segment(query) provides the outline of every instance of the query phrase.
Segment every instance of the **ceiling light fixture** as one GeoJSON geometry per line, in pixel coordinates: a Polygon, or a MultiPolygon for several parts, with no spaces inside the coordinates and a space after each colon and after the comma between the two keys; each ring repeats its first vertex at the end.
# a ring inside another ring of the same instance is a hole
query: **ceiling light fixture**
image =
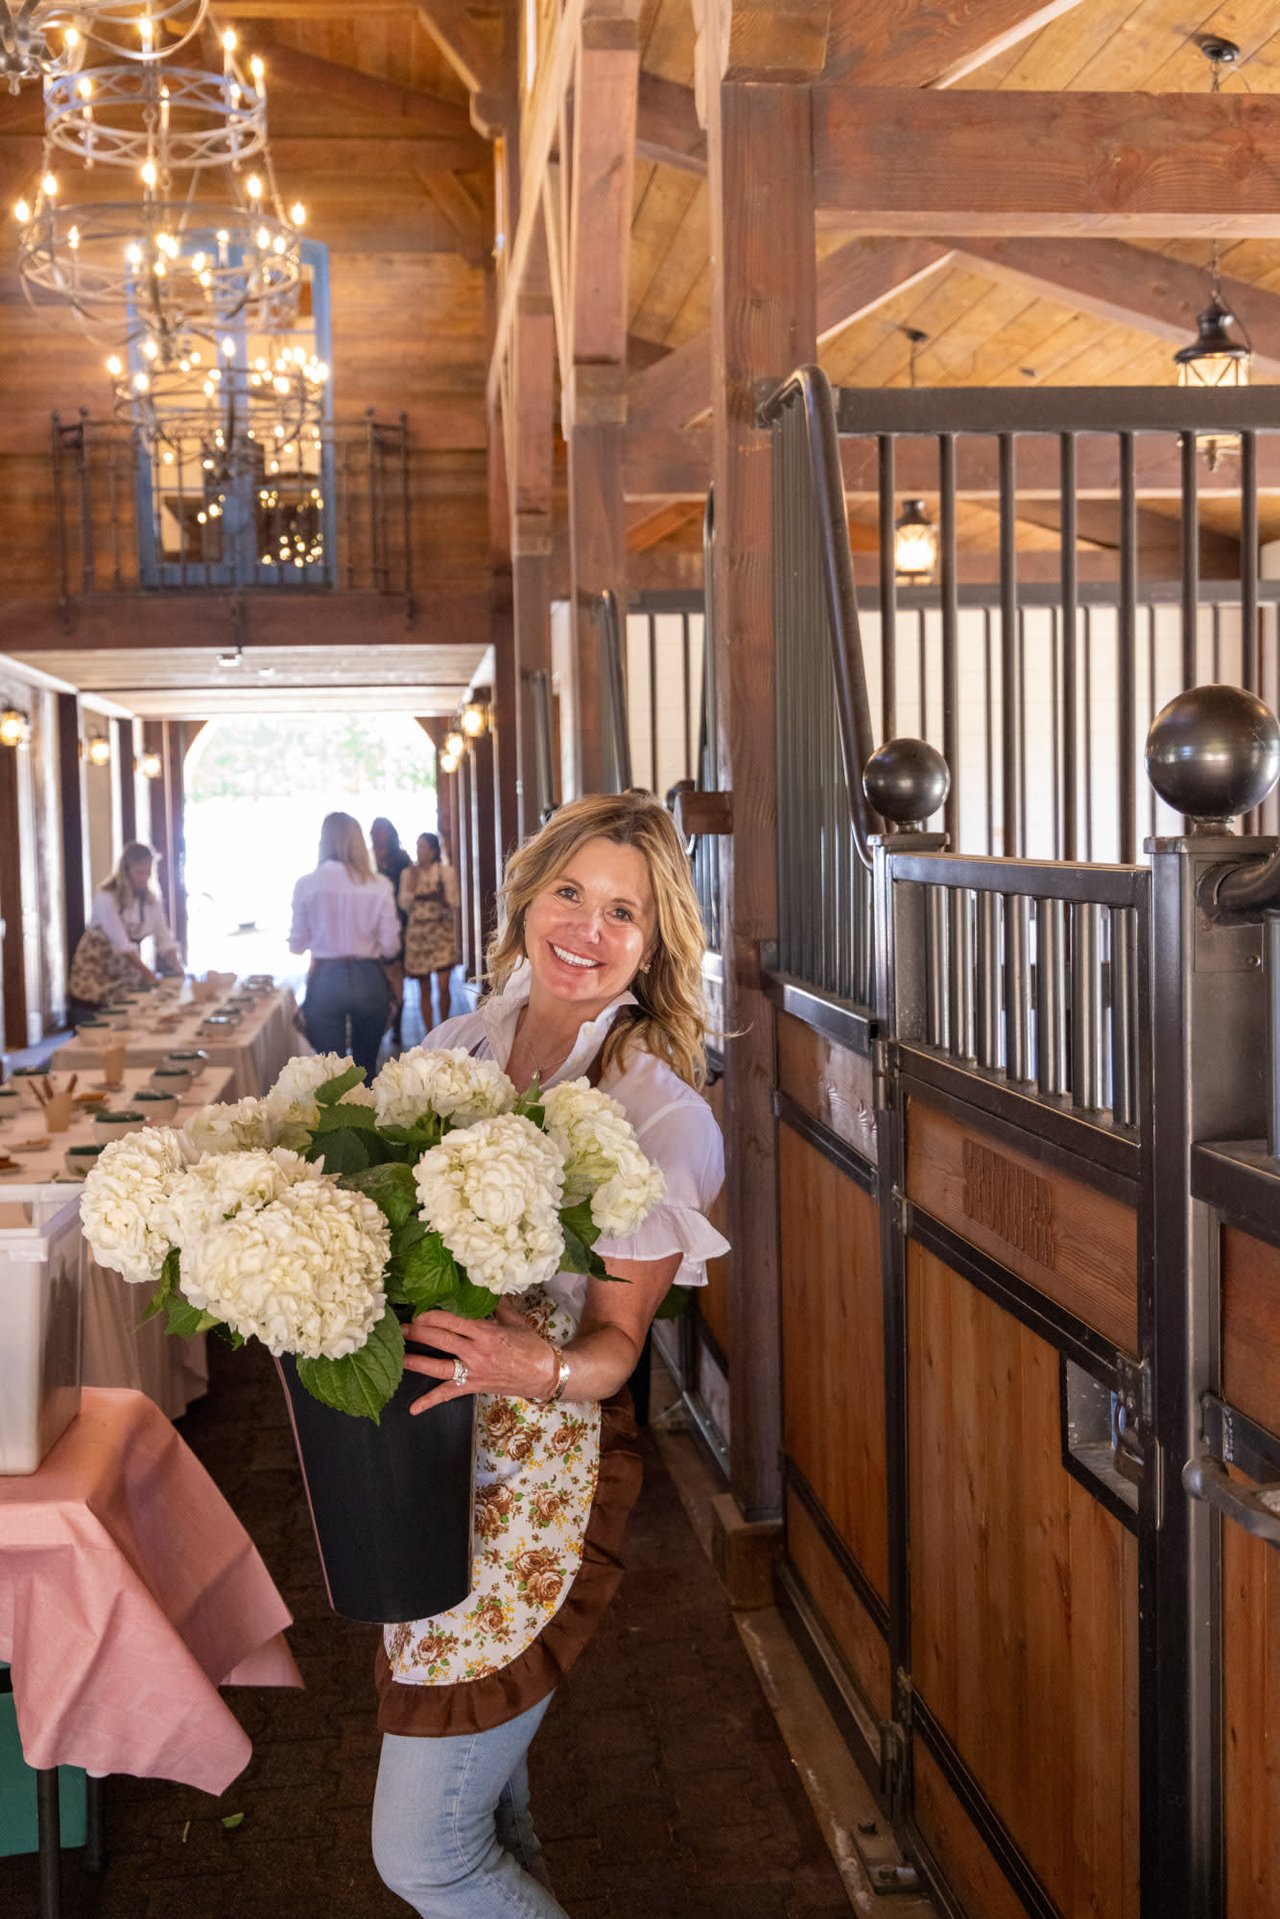
{"type": "Polygon", "coordinates": [[[161,754],[153,749],[143,751],[136,762],[136,768],[146,779],[155,780],[161,777],[163,770],[163,762],[161,754]]]}
{"type": "Polygon", "coordinates": [[[0,745],[13,748],[26,744],[29,737],[29,724],[27,715],[14,707],[4,707],[0,712],[0,745]]]}
{"type": "Polygon", "coordinates": [[[0,0],[0,75],[7,79],[10,93],[18,93],[22,80],[54,79],[82,68],[90,43],[131,61],[171,55],[187,44],[203,25],[210,0],[67,0],[0,0]],[[171,37],[166,44],[158,44],[157,33],[162,27],[171,37]]]}
{"type": "MultiPolygon", "coordinates": [[[[894,525],[894,569],[897,577],[907,583],[926,584],[932,579],[938,560],[938,531],[929,518],[922,499],[907,500],[894,525]]],[[[919,328],[904,326],[901,330],[909,342],[909,386],[913,391],[916,387],[917,354],[920,346],[927,341],[928,335],[919,328]]]]}
{"type": "MultiPolygon", "coordinates": [[[[1211,246],[1209,306],[1197,316],[1197,337],[1174,355],[1180,387],[1220,389],[1247,387],[1252,349],[1246,332],[1243,341],[1234,337],[1229,329],[1238,321],[1221,298],[1219,241],[1215,236],[1211,246]]],[[[1210,62],[1212,75],[1211,95],[1219,93],[1222,71],[1239,59],[1239,46],[1228,40],[1211,36],[1200,41],[1201,51],[1210,62]]],[[[1240,442],[1237,435],[1205,435],[1198,441],[1211,471],[1223,457],[1239,453],[1240,442]]]]}

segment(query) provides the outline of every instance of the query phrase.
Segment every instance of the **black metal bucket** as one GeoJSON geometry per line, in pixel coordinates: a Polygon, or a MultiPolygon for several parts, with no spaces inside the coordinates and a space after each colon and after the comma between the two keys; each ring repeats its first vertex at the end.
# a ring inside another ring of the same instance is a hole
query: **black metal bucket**
{"type": "Polygon", "coordinates": [[[342,1616],[361,1622],[397,1622],[432,1616],[462,1602],[471,1590],[472,1518],[474,1491],[474,1396],[464,1396],[411,1418],[408,1407],[435,1383],[423,1375],[407,1371],[378,1423],[336,1411],[313,1398],[299,1382],[294,1359],[286,1354],[277,1361],[286,1393],[330,1604],[342,1616]]]}

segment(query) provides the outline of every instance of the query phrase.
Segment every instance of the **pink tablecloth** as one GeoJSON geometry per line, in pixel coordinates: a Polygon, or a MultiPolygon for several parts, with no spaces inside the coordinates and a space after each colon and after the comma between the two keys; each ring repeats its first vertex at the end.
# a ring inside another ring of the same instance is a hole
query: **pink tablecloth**
{"type": "Polygon", "coordinates": [[[79,1416],[32,1476],[0,1479],[0,1657],[11,1663],[18,1726],[25,1757],[33,1767],[75,1764],[94,1772],[164,1777],[219,1794],[251,1757],[250,1741],[216,1690],[222,1684],[301,1685],[301,1678],[281,1634],[291,1619],[252,1542],[206,1472],[151,1399],[129,1390],[85,1389],[79,1416]]]}

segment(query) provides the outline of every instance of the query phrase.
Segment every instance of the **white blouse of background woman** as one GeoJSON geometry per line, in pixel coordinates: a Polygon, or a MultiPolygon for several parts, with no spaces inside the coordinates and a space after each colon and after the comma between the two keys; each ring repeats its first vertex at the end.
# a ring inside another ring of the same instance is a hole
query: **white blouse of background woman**
{"type": "Polygon", "coordinates": [[[162,904],[157,899],[135,896],[122,911],[111,888],[103,887],[94,892],[90,923],[104,932],[115,950],[123,952],[135,951],[145,937],[154,937],[158,954],[177,954],[177,942],[166,921],[162,904]]]}
{"type": "MultiPolygon", "coordinates": [[[[673,1283],[691,1287],[706,1285],[705,1261],[729,1251],[729,1244],[704,1216],[724,1181],[723,1141],[713,1114],[702,1096],[656,1056],[633,1046],[620,1073],[615,1068],[604,1076],[600,1088],[623,1106],[644,1152],[664,1170],[667,1195],[633,1235],[599,1240],[595,1248],[605,1259],[658,1260],[678,1251],[683,1257],[673,1283]]],[[[450,1020],[433,1029],[423,1043],[427,1049],[465,1048],[506,1067],[520,1014],[530,995],[531,971],[526,960],[514,971],[502,993],[485,1001],[479,1010],[450,1020]]],[[[624,991],[597,1018],[582,1025],[570,1055],[543,1083],[548,1087],[584,1076],[621,1008],[638,1003],[631,991],[624,991]]],[[[587,1291],[587,1276],[561,1273],[545,1289],[579,1319],[587,1291]]]]}
{"type": "Polygon", "coordinates": [[[293,892],[290,950],[297,955],[310,950],[313,959],[358,958],[389,959],[399,954],[400,926],[390,881],[379,875],[362,884],[355,882],[341,860],[325,861],[298,881],[293,892]]]}

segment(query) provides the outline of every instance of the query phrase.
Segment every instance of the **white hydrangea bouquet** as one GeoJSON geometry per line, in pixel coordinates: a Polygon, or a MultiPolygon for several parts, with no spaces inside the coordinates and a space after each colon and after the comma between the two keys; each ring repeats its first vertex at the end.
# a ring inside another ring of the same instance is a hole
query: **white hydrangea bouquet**
{"type": "Polygon", "coordinates": [[[80,1211],[87,1240],[99,1263],[154,1289],[147,1316],[165,1313],[171,1333],[222,1332],[235,1346],[256,1337],[274,1354],[295,1354],[299,1380],[314,1397],[339,1410],[376,1420],[403,1376],[401,1319],[437,1306],[476,1319],[492,1314],[500,1296],[523,1293],[562,1270],[606,1276],[595,1240],[634,1231],[664,1194],[664,1175],[643,1153],[621,1106],[582,1079],[542,1092],[536,1082],[521,1096],[497,1066],[458,1050],[419,1050],[389,1061],[370,1088],[353,1062],[333,1054],[292,1059],[267,1096],[202,1108],[179,1131],[152,1127],[109,1142],[85,1182],[80,1211]]]}

